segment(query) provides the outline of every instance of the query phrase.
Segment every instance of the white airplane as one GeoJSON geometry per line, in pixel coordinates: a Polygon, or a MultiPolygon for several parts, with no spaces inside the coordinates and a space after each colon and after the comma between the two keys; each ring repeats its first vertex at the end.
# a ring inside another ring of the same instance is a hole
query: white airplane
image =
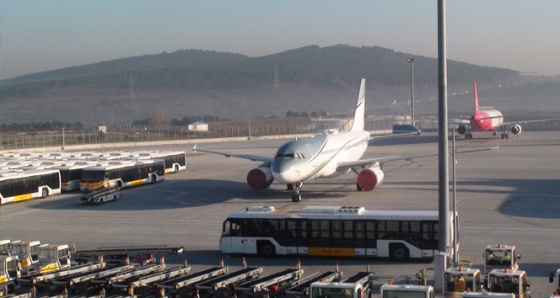
{"type": "MultiPolygon", "coordinates": [[[[437,153],[391,156],[369,159],[361,159],[367,148],[369,140],[391,137],[395,135],[373,137],[364,129],[365,115],[365,86],[366,80],[362,79],[351,130],[347,131],[322,134],[290,141],[279,147],[274,157],[270,157],[242,154],[235,154],[208,149],[200,149],[195,145],[193,151],[210,153],[262,162],[260,166],[249,171],[247,178],[247,182],[250,187],[257,190],[268,188],[274,180],[287,185],[288,189],[293,191],[292,202],[300,202],[302,198],[300,194],[304,181],[320,178],[333,178],[347,173],[352,170],[357,174],[356,183],[358,191],[370,191],[383,182],[384,174],[381,168],[381,163],[387,161],[408,159],[418,157],[437,156],[437,153]]],[[[486,148],[469,151],[489,150],[486,148]]]]}

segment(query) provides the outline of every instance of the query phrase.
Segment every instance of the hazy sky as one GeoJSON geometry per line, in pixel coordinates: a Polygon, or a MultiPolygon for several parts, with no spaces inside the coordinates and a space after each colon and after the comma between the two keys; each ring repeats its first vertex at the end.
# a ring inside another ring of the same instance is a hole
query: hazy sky
{"type": "MultiPolygon", "coordinates": [[[[437,57],[437,0],[381,0],[347,1],[311,0],[256,0],[252,1],[230,0],[191,1],[181,0],[152,1],[142,0],[62,0],[56,1],[0,0],[0,78],[4,79],[25,74],[128,57],[187,49],[200,49],[232,52],[256,57],[310,45],[329,46],[339,44],[358,46],[379,46],[418,55],[437,57]]],[[[560,0],[447,0],[447,32],[448,58],[480,65],[504,67],[535,74],[560,75],[560,7],[560,0]]]]}

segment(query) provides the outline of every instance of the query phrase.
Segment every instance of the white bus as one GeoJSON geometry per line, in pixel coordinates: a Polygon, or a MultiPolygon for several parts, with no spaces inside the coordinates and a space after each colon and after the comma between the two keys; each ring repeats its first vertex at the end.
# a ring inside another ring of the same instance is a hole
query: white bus
{"type": "Polygon", "coordinates": [[[60,173],[58,170],[47,169],[43,170],[17,171],[0,171],[0,204],[3,204],[27,200],[34,198],[44,198],[52,194],[59,194],[61,191],[61,184],[60,173]]]}
{"type": "Polygon", "coordinates": [[[165,162],[165,174],[172,173],[176,173],[180,171],[186,170],[186,166],[187,162],[186,159],[186,155],[184,151],[177,152],[175,151],[168,152],[145,152],[139,153],[138,159],[142,160],[147,159],[163,159],[165,162]]]}
{"type": "Polygon", "coordinates": [[[82,176],[80,182],[80,189],[85,192],[96,190],[103,188],[112,188],[116,187],[121,188],[129,187],[149,183],[155,183],[164,179],[165,169],[164,161],[160,159],[153,159],[149,160],[124,160],[120,161],[114,160],[110,161],[105,165],[87,167],[82,170],[82,176]]]}
{"type": "MultiPolygon", "coordinates": [[[[298,210],[277,210],[271,206],[254,206],[230,215],[223,223],[220,247],[223,254],[256,254],[264,256],[281,255],[289,255],[367,257],[391,258],[397,260],[432,258],[439,252],[439,220],[437,211],[381,210],[367,210],[363,207],[317,206],[308,206],[298,210]]],[[[451,224],[450,237],[454,231],[451,224]]]]}
{"type": "Polygon", "coordinates": [[[82,172],[84,168],[94,166],[98,163],[90,161],[75,161],[67,163],[49,167],[60,171],[62,187],[60,188],[65,192],[76,191],[80,190],[80,181],[82,177],[82,172]]]}

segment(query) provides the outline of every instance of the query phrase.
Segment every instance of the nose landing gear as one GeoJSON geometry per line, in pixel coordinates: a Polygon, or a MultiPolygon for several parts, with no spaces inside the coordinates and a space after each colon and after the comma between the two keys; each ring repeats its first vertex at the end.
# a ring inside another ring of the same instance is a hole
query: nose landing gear
{"type": "Polygon", "coordinates": [[[288,185],[288,190],[293,190],[292,198],[292,202],[300,202],[302,201],[301,194],[300,194],[303,184],[302,182],[295,182],[297,183],[289,184],[288,185]]]}

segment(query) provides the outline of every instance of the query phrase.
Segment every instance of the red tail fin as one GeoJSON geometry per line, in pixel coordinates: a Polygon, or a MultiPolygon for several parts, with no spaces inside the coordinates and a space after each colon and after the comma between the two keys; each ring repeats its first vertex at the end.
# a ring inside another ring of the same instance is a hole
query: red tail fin
{"type": "Polygon", "coordinates": [[[478,94],[477,89],[477,85],[475,80],[474,85],[474,103],[475,113],[478,113],[479,111],[478,94]]]}

